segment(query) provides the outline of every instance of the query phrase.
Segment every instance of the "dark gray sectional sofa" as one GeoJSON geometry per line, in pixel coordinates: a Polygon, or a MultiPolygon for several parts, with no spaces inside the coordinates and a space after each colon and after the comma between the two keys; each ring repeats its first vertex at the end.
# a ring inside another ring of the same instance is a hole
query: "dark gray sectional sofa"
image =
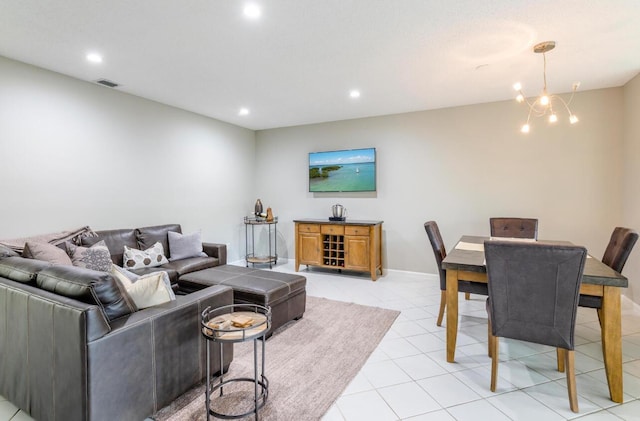
{"type": "MultiPolygon", "coordinates": [[[[0,394],[38,420],[100,420],[139,421],[152,414],[204,379],[206,368],[204,344],[200,332],[200,313],[208,306],[216,307],[233,304],[233,290],[227,286],[210,286],[181,296],[179,291],[175,301],[133,312],[127,309],[117,283],[110,274],[71,266],[53,265],[42,261],[13,256],[0,258],[0,394]]],[[[115,263],[121,265],[123,245],[144,250],[157,241],[162,242],[168,252],[167,231],[181,231],[180,226],[174,224],[136,229],[97,231],[98,237],[86,237],[81,240],[86,246],[104,239],[115,263]]],[[[204,250],[209,256],[173,261],[161,267],[139,271],[166,270],[176,288],[180,275],[226,264],[226,245],[204,243],[204,250]]],[[[220,370],[220,357],[216,347],[212,347],[211,363],[214,372],[220,370]]],[[[224,351],[223,365],[228,366],[233,358],[233,348],[229,345],[224,351]]]]}

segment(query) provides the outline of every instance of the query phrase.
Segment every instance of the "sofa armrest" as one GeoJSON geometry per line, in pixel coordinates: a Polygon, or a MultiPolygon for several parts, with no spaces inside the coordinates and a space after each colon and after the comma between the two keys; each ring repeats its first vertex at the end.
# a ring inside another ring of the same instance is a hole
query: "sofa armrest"
{"type": "Polygon", "coordinates": [[[218,258],[220,265],[227,265],[227,249],[226,244],[212,243],[208,243],[204,242],[203,245],[203,250],[208,256],[218,258]]]}
{"type": "Polygon", "coordinates": [[[90,353],[88,344],[103,341],[110,337],[110,327],[101,309],[97,306],[67,298],[27,285],[0,278],[0,329],[0,393],[19,407],[30,412],[34,419],[87,419],[90,402],[88,398],[87,363],[90,353]]]}
{"type": "MultiPolygon", "coordinates": [[[[163,407],[204,379],[206,372],[206,360],[205,343],[201,331],[201,313],[208,305],[215,308],[233,303],[233,290],[226,286],[214,286],[183,296],[177,296],[176,300],[160,305],[147,308],[112,322],[112,331],[108,336],[112,342],[102,350],[99,343],[93,348],[95,352],[96,370],[100,370],[92,389],[99,397],[92,408],[94,414],[102,414],[105,419],[125,419],[122,414],[110,413],[114,407],[138,408],[137,416],[129,419],[142,419],[163,407]],[[129,373],[118,381],[119,390],[104,385],[105,373],[124,372],[129,373]],[[122,362],[122,349],[127,349],[127,359],[122,362]]],[[[210,362],[213,373],[220,371],[220,355],[218,346],[211,346],[210,362]]],[[[224,344],[224,368],[227,369],[233,358],[233,344],[224,344]]]]}

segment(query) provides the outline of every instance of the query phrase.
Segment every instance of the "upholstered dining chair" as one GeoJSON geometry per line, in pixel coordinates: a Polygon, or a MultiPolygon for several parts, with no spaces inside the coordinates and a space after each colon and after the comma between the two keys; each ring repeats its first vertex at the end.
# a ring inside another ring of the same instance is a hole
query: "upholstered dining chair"
{"type": "MultiPolygon", "coordinates": [[[[436,221],[429,221],[424,223],[424,228],[431,244],[438,268],[440,280],[441,298],[439,312],[437,320],[437,326],[441,326],[446,306],[446,272],[442,267],[442,262],[447,254],[445,246],[436,221]]],[[[488,295],[487,284],[477,282],[460,280],[458,284],[458,288],[460,292],[480,294],[481,295],[488,295]]]]}
{"type": "MultiPolygon", "coordinates": [[[[613,231],[601,261],[619,273],[621,273],[632,250],[638,239],[638,233],[633,229],[621,227],[616,227],[613,231]]],[[[582,294],[580,294],[579,306],[593,308],[597,309],[600,320],[600,312],[602,305],[602,297],[582,294]]]]}
{"type": "Polygon", "coordinates": [[[490,334],[489,345],[492,361],[490,389],[495,392],[496,388],[499,353],[498,346],[499,337],[509,338],[557,347],[558,367],[560,371],[566,370],[570,407],[573,412],[578,412],[574,357],[574,333],[581,280],[587,255],[586,248],[579,246],[569,246],[538,243],[519,243],[508,241],[488,241],[484,243],[488,282],[487,310],[489,317],[490,334]]]}
{"type": "Polygon", "coordinates": [[[533,218],[496,217],[490,218],[490,225],[491,237],[503,237],[518,238],[537,239],[538,229],[538,220],[533,218]]]}

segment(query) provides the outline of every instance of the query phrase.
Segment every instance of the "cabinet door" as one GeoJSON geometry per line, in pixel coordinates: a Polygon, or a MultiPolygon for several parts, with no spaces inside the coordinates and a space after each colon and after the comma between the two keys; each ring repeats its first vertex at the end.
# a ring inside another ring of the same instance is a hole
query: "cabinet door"
{"type": "Polygon", "coordinates": [[[369,265],[370,247],[369,236],[344,236],[345,248],[345,268],[354,270],[369,271],[370,269],[369,265]]]}
{"type": "Polygon", "coordinates": [[[299,260],[300,264],[311,265],[322,265],[322,253],[321,234],[317,233],[299,233],[299,260]]]}

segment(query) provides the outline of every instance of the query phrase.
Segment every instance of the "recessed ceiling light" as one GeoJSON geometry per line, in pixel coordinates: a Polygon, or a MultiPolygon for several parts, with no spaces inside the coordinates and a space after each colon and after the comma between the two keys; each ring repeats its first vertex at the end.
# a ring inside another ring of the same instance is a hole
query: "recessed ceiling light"
{"type": "Polygon", "coordinates": [[[359,98],[361,94],[360,95],[360,91],[356,90],[352,90],[349,92],[349,96],[352,98],[359,98]]]}
{"type": "Polygon", "coordinates": [[[257,4],[253,3],[249,3],[247,4],[246,4],[243,11],[245,16],[248,18],[252,19],[256,19],[260,17],[261,15],[261,10],[259,6],[257,4]]]}
{"type": "Polygon", "coordinates": [[[100,63],[103,61],[102,56],[96,53],[88,53],[86,57],[87,60],[93,63],[100,63]]]}
{"type": "Polygon", "coordinates": [[[238,115],[243,116],[249,115],[250,114],[250,110],[247,108],[243,108],[245,107],[239,109],[238,115]]]}

